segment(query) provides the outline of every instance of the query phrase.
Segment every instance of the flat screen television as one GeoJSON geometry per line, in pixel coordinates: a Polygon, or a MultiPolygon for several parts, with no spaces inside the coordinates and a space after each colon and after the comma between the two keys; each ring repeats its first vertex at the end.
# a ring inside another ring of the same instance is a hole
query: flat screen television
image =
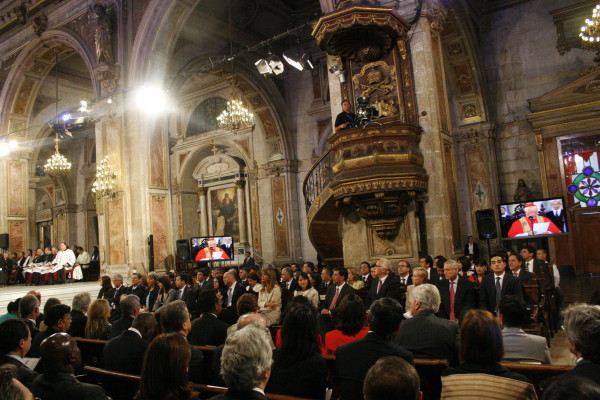
{"type": "Polygon", "coordinates": [[[498,207],[499,218],[501,225],[501,236],[505,239],[528,239],[536,237],[545,237],[563,235],[568,234],[568,224],[566,214],[564,207],[565,203],[563,197],[559,197],[523,202],[518,202],[499,204],[498,207]]]}
{"type": "Polygon", "coordinates": [[[234,252],[234,247],[233,238],[230,236],[213,236],[209,237],[192,237],[190,240],[192,260],[199,261],[228,260],[233,259],[235,255],[234,252]]]}

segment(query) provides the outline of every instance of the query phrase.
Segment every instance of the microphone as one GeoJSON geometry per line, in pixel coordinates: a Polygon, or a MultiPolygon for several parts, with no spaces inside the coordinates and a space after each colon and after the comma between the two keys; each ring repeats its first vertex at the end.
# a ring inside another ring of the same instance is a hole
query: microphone
{"type": "Polygon", "coordinates": [[[528,219],[533,221],[534,219],[534,217],[533,216],[529,216],[528,219]]]}

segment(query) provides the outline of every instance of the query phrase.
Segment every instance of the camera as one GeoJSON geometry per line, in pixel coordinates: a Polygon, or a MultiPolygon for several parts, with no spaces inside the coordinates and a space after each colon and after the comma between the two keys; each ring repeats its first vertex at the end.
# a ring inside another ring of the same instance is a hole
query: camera
{"type": "Polygon", "coordinates": [[[378,117],[379,113],[377,108],[369,105],[370,101],[368,97],[362,96],[357,98],[357,126],[362,127],[366,125],[371,121],[373,117],[378,117]]]}

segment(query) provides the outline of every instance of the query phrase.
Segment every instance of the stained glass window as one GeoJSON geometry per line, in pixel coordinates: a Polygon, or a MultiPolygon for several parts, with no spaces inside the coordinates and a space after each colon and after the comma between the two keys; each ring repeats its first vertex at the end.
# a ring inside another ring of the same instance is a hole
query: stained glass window
{"type": "Polygon", "coordinates": [[[580,137],[561,140],[562,158],[566,187],[569,195],[569,203],[574,204],[578,204],[582,207],[594,207],[599,205],[600,201],[600,150],[597,146],[600,140],[600,134],[580,137]]]}

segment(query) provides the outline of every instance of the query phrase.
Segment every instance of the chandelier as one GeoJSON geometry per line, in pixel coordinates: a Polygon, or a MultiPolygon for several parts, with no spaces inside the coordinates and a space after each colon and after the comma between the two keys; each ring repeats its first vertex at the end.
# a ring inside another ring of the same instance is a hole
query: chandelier
{"type": "Polygon", "coordinates": [[[64,174],[70,171],[71,167],[71,163],[59,152],[59,139],[57,134],[54,140],[55,144],[55,152],[47,161],[44,167],[44,172],[51,176],[59,176],[64,174]]]}
{"type": "Polygon", "coordinates": [[[585,22],[580,31],[579,36],[582,42],[582,47],[587,50],[596,51],[596,56],[594,60],[595,62],[600,63],[600,4],[597,4],[593,10],[591,19],[586,18],[585,22]]]}
{"type": "Polygon", "coordinates": [[[230,52],[231,67],[232,75],[231,82],[233,89],[231,99],[227,102],[227,106],[225,110],[223,110],[217,118],[217,123],[219,128],[228,130],[237,133],[238,130],[249,128],[253,126],[253,114],[248,111],[241,100],[241,95],[238,94],[235,78],[234,59],[233,51],[232,34],[231,0],[228,1],[229,17],[229,30],[230,52]]]}
{"type": "Polygon", "coordinates": [[[100,163],[97,167],[96,179],[93,184],[92,191],[95,195],[97,199],[103,198],[105,197],[110,198],[114,198],[116,195],[116,179],[117,175],[116,172],[112,171],[111,167],[109,163],[109,158],[107,155],[100,163]]]}

